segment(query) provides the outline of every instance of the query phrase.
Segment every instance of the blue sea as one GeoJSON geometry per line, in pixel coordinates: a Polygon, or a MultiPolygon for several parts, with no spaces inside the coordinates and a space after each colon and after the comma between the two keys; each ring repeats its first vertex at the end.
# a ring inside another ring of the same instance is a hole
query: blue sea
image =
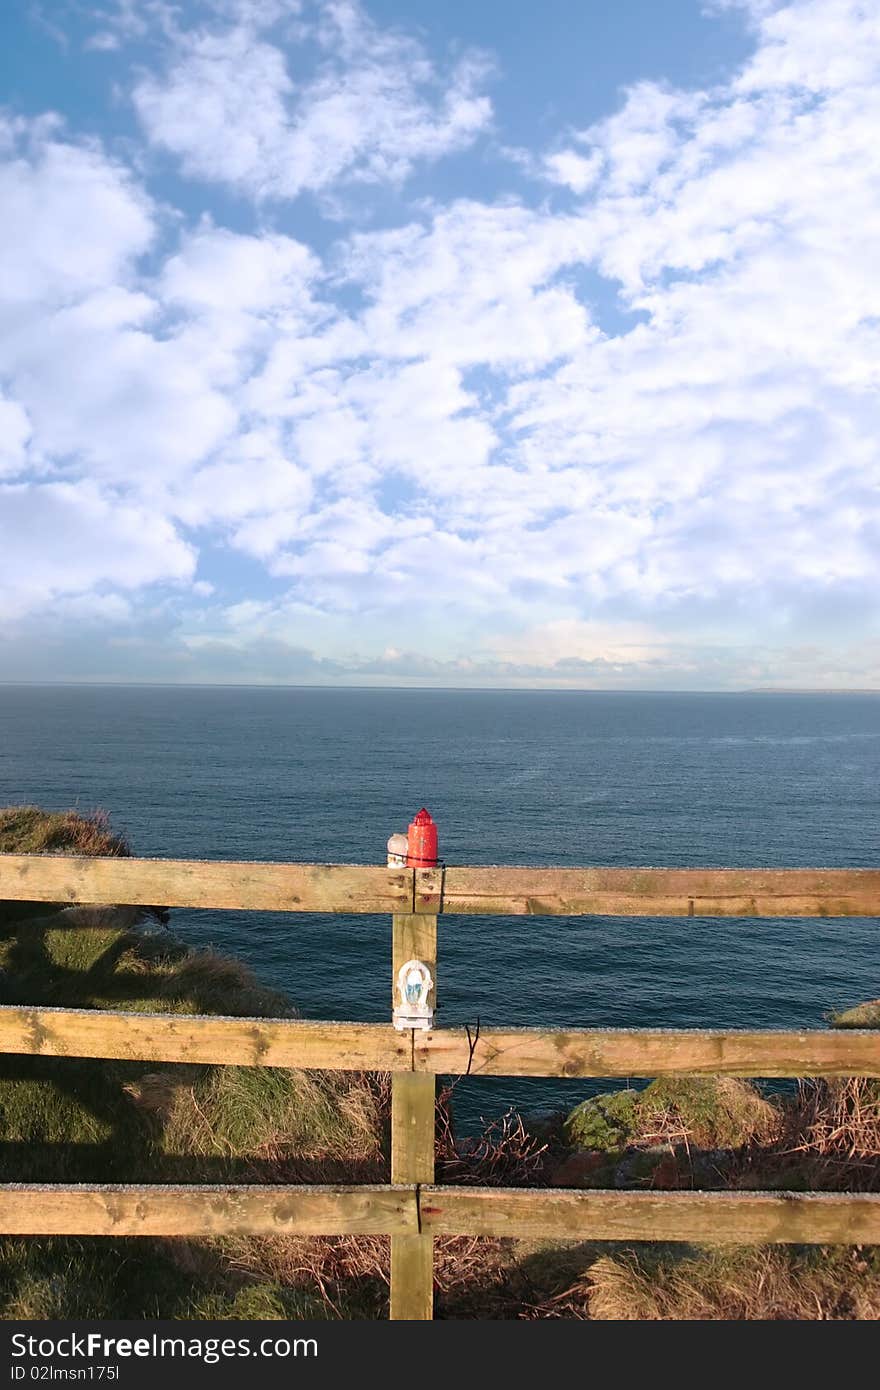
{"type": "MultiPolygon", "coordinates": [[[[426,804],[439,824],[441,856],[449,863],[880,867],[880,696],[850,694],[699,694],[163,687],[1,686],[0,691],[0,804],[35,803],[48,808],[105,809],[142,856],[384,863],[386,840],[426,804]]],[[[827,1010],[880,995],[880,924],[875,921],[441,917],[438,1023],[495,1025],[817,1027],[827,1010]]],[[[177,910],[171,924],[185,939],[243,957],[263,980],[287,991],[303,1017],[380,1021],[389,1018],[390,919],[177,910]]],[[[586,1093],[586,1083],[499,1079],[466,1081],[456,1092],[457,1113],[467,1125],[514,1104],[529,1110],[559,1108],[586,1093]]]]}

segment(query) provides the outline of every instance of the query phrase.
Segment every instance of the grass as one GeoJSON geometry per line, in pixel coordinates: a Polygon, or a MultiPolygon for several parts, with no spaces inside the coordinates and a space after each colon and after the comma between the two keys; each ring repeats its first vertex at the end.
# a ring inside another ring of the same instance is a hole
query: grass
{"type": "MultiPolygon", "coordinates": [[[[74,811],[46,812],[34,806],[0,808],[0,853],[20,854],[39,853],[62,853],[101,856],[129,856],[131,851],[126,838],[110,830],[107,814],[99,810],[87,816],[74,811]]],[[[16,923],[35,917],[42,917],[53,911],[50,904],[17,902],[0,902],[0,931],[8,923],[16,923]]]]}
{"type": "Polygon", "coordinates": [[[783,1145],[785,1156],[798,1172],[805,1187],[835,1190],[854,1189],[880,1191],[880,1082],[867,1078],[833,1078],[826,1080],[809,1080],[800,1082],[797,1100],[789,1106],[783,1145]]]}
{"type": "Polygon", "coordinates": [[[833,1027],[864,1029],[880,1028],[880,999],[867,1001],[845,1010],[831,1013],[830,1018],[833,1027]]]}
{"type": "Polygon", "coordinates": [[[565,1137],[572,1147],[610,1155],[619,1153],[631,1143],[639,1125],[639,1093],[633,1090],[622,1090],[599,1095],[582,1102],[571,1111],[565,1122],[565,1137]]]}
{"type": "MultiPolygon", "coordinates": [[[[795,1094],[767,1096],[757,1084],[725,1077],[664,1077],[641,1089],[612,1092],[581,1103],[565,1120],[562,1132],[572,1151],[557,1171],[578,1186],[702,1187],[795,1190],[880,1190],[880,1082],[865,1078],[803,1079],[795,1094]]],[[[580,1250],[581,1271],[563,1290],[532,1304],[530,1316],[626,1320],[875,1320],[880,1318],[880,1252],[871,1247],[706,1247],[646,1245],[603,1252],[580,1250]]],[[[880,1000],[832,1014],[830,1020],[835,1027],[880,1027],[880,1000]]]]}
{"type": "MultiPolygon", "coordinates": [[[[252,1068],[169,1065],[159,1069],[146,1063],[6,1056],[0,1059],[0,1179],[7,1181],[382,1181],[387,1175],[383,1110],[387,1102],[381,1082],[354,1074],[252,1068]]],[[[0,1002],[167,1013],[294,1016],[287,996],[262,985],[242,963],[208,950],[194,950],[160,925],[168,916],[162,908],[85,907],[9,902],[0,905],[0,1002]]],[[[0,1315],[7,1317],[295,1317],[328,1315],[318,1284],[291,1289],[236,1269],[222,1253],[203,1251],[191,1269],[181,1269],[181,1242],[8,1240],[0,1243],[0,1315]]],[[[113,834],[103,814],[47,813],[28,807],[0,811],[0,853],[58,852],[125,855],[131,851],[123,837],[113,834]]]]}
{"type": "MultiPolygon", "coordinates": [[[[376,1087],[359,1076],[271,1069],[169,1066],[156,1073],[147,1064],[9,1057],[0,1060],[0,1118],[5,1142],[0,1149],[0,1171],[8,1178],[18,1174],[25,1151],[32,1180],[172,1179],[231,1178],[258,1171],[285,1177],[311,1169],[317,1177],[344,1160],[354,1169],[382,1170],[381,1135],[376,1087]]],[[[156,910],[125,907],[59,907],[6,903],[0,925],[0,1002],[187,1014],[220,1013],[242,1016],[293,1016],[294,1010],[285,995],[261,985],[243,963],[207,950],[195,950],[157,926],[156,910]]],[[[112,834],[103,815],[83,818],[72,812],[43,814],[31,807],[0,812],[0,852],[68,851],[128,854],[126,841],[112,834]]]]}
{"type": "Polygon", "coordinates": [[[720,1249],[674,1258],[662,1253],[603,1257],[592,1265],[583,1279],[556,1302],[571,1314],[601,1320],[870,1320],[880,1319],[880,1257],[875,1253],[845,1247],[795,1250],[745,1247],[720,1249]]]}
{"type": "Polygon", "coordinates": [[[145,1074],[124,1089],[150,1126],[153,1164],[172,1181],[196,1181],[210,1174],[215,1180],[307,1182],[324,1181],[383,1181],[387,1167],[382,1147],[382,1088],[362,1077],[347,1080],[343,1074],[229,1066],[176,1068],[145,1074]]]}
{"type": "Polygon", "coordinates": [[[111,830],[107,814],[99,810],[87,815],[71,810],[60,812],[47,812],[33,806],[0,808],[0,843],[3,852],[16,854],[53,852],[97,856],[129,856],[131,852],[127,839],[111,830]]]}
{"type": "Polygon", "coordinates": [[[295,1012],[284,994],[261,985],[243,963],[206,950],[193,950],[168,932],[155,930],[155,919],[145,910],[136,908],[70,907],[53,910],[42,903],[43,913],[19,918],[8,912],[0,928],[0,1003],[41,1003],[60,1006],[110,1008],[165,1013],[222,1013],[243,1016],[290,1016],[295,1012]]]}
{"type": "Polygon", "coordinates": [[[46,1239],[0,1240],[0,1301],[5,1319],[37,1319],[152,1318],[175,1319],[325,1319],[333,1314],[318,1289],[292,1288],[248,1277],[217,1252],[203,1251],[195,1262],[171,1243],[139,1238],[126,1240],[46,1239]]]}

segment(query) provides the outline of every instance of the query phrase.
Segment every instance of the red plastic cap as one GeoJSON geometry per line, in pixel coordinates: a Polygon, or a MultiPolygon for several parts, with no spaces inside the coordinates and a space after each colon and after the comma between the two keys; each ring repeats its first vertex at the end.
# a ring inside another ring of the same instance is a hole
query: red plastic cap
{"type": "Polygon", "coordinates": [[[408,828],[407,835],[407,867],[432,867],[438,863],[438,834],[436,825],[427,809],[422,807],[414,817],[408,828]]]}

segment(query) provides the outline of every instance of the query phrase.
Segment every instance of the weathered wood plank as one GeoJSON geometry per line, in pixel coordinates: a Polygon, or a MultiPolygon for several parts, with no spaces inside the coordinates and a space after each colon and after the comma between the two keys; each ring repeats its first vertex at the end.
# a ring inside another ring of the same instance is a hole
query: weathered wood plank
{"type": "MultiPolygon", "coordinates": [[[[391,1183],[411,1184],[430,1183],[434,1181],[435,1117],[435,1079],[433,1074],[398,1071],[392,1077],[391,1153],[391,1183]]],[[[430,1320],[433,1315],[433,1238],[427,1235],[392,1236],[391,1248],[390,1315],[392,1320],[430,1320]]],[[[418,959],[428,966],[435,983],[428,1000],[436,1007],[437,952],[437,917],[434,913],[420,912],[394,915],[392,925],[392,1002],[397,1004],[396,987],[398,971],[409,959],[418,959]]],[[[410,1065],[415,1031],[405,1035],[410,1046],[410,1065]]]]}
{"type": "MultiPolygon", "coordinates": [[[[422,1187],[419,1213],[414,1189],[389,1187],[218,1186],[0,1185],[0,1233],[19,1235],[133,1235],[390,1234],[414,1241],[419,1219],[424,1233],[567,1239],[681,1241],[701,1243],[880,1243],[880,1194],[638,1192],[422,1187]]],[[[404,1248],[412,1271],[412,1256],[425,1251],[411,1244],[404,1248]]]]}
{"type": "Polygon", "coordinates": [[[481,1028],[475,1044],[462,1029],[438,1030],[430,1034],[415,1034],[414,1060],[417,1070],[435,1073],[489,1075],[567,1077],[654,1077],[667,1074],[704,1074],[746,1077],[859,1076],[880,1077],[880,1030],[747,1031],[615,1029],[551,1030],[521,1028],[502,1030],[481,1028]]]}
{"type": "Polygon", "coordinates": [[[407,913],[413,907],[429,915],[437,909],[451,914],[548,915],[851,917],[880,916],[880,869],[747,869],[565,868],[468,866],[421,870],[364,865],[272,864],[249,862],[158,860],[49,855],[0,855],[0,900],[97,903],[334,913],[407,913]]]}
{"type": "Polygon", "coordinates": [[[286,1067],[299,1069],[386,1070],[412,1066],[410,1036],[398,1033],[389,1025],[130,1013],[0,1005],[0,1053],[128,1059],[151,1061],[286,1067]]]}
{"type": "MultiPolygon", "coordinates": [[[[880,917],[880,869],[545,868],[539,867],[451,866],[444,870],[441,910],[447,914],[774,917],[880,917]]],[[[416,901],[420,891],[417,869],[416,901]]]]}
{"type": "MultiPolygon", "coordinates": [[[[433,1074],[416,1075],[412,1070],[397,1072],[392,1081],[391,1182],[406,1183],[433,1182],[434,1172],[435,1083],[433,1074]]],[[[392,923],[392,1007],[397,1003],[397,975],[403,964],[412,959],[421,960],[430,970],[435,983],[428,1000],[436,1008],[437,942],[437,915],[408,913],[394,915],[392,923]]],[[[413,1031],[398,1036],[405,1037],[410,1050],[411,1069],[413,1040],[419,1035],[413,1031]]]]}
{"type": "Polygon", "coordinates": [[[398,973],[403,964],[412,959],[419,959],[430,969],[434,984],[427,999],[432,1008],[436,1008],[437,992],[437,915],[422,913],[394,914],[392,921],[392,977],[391,981],[392,1009],[398,1002],[396,994],[398,973]]]}
{"type": "Polygon", "coordinates": [[[132,905],[326,913],[384,913],[410,910],[413,896],[413,869],[369,865],[272,863],[217,861],[161,860],[110,857],[1,854],[0,859],[0,900],[132,905]]]}
{"type": "Polygon", "coordinates": [[[414,1190],[380,1186],[337,1187],[305,1186],[233,1186],[21,1185],[0,1185],[0,1233],[18,1235],[178,1236],[377,1234],[418,1231],[417,1199],[414,1190]]]}
{"type": "Polygon", "coordinates": [[[628,1077],[686,1073],[743,1076],[880,1076],[880,1030],[750,1031],[635,1029],[481,1029],[473,1050],[464,1029],[435,1030],[431,1033],[398,1033],[391,1025],[132,1013],[8,1005],[0,1007],[0,1053],[319,1069],[391,1071],[400,1074],[392,1159],[399,1182],[432,1181],[432,1149],[425,1139],[416,1172],[407,1170],[411,1127],[426,1136],[428,1115],[433,1115],[433,1076],[471,1070],[471,1074],[564,1077],[628,1077]]]}
{"type": "Polygon", "coordinates": [[[425,868],[417,868],[414,872],[414,900],[413,909],[415,913],[425,913],[435,915],[441,911],[443,883],[445,870],[441,866],[425,868]]]}
{"type": "Polygon", "coordinates": [[[433,1186],[420,1189],[421,1229],[437,1235],[455,1234],[556,1239],[675,1241],[702,1243],[758,1243],[855,1244],[880,1242],[880,1195],[776,1193],[640,1192],[507,1189],[433,1186]]]}
{"type": "Polygon", "coordinates": [[[433,1237],[429,1235],[404,1235],[394,1234],[391,1241],[390,1320],[431,1320],[433,1316],[433,1237]]]}
{"type": "Polygon", "coordinates": [[[429,1074],[402,1070],[396,1072],[392,1079],[391,1157],[391,1178],[394,1183],[431,1183],[434,1179],[435,1079],[433,1069],[429,1074]]]}

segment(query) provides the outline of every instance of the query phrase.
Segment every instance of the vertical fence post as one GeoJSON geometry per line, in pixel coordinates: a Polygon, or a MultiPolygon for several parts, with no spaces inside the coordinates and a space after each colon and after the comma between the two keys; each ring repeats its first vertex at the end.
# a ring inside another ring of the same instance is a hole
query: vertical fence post
{"type": "MultiPolygon", "coordinates": [[[[431,1184],[434,1180],[435,1121],[435,1076],[413,1071],[394,1073],[392,1082],[391,1145],[391,1182],[410,1185],[431,1184]]],[[[433,1237],[420,1235],[391,1236],[390,1318],[394,1320],[430,1320],[433,1316],[433,1237]]],[[[425,1002],[436,1008],[437,932],[437,911],[439,899],[421,905],[414,894],[413,913],[392,915],[392,985],[393,1007],[401,1003],[397,988],[399,970],[405,963],[416,959],[429,969],[434,984],[425,1002]]],[[[414,868],[415,879],[419,878],[418,856],[410,853],[407,860],[414,868]]],[[[415,1030],[409,1030],[413,1068],[415,1064],[415,1030]]],[[[409,827],[411,852],[413,826],[409,827]]]]}

